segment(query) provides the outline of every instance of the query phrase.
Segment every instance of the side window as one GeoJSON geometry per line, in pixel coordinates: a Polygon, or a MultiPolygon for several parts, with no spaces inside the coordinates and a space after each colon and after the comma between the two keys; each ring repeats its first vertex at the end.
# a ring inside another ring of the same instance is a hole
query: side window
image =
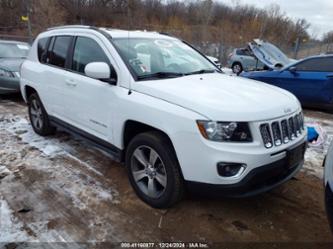
{"type": "Polygon", "coordinates": [[[72,70],[84,74],[84,70],[86,65],[92,62],[104,62],[110,65],[110,62],[102,49],[97,42],[90,38],[82,37],[78,37],[76,41],[76,42],[73,55],[72,70]]]}
{"type": "Polygon", "coordinates": [[[53,45],[49,50],[47,62],[52,65],[63,68],[65,67],[66,60],[68,51],[71,44],[72,38],[73,37],[67,36],[57,36],[59,37],[55,37],[53,45]]]}
{"type": "Polygon", "coordinates": [[[238,54],[236,55],[245,56],[251,56],[251,54],[249,50],[247,49],[237,49],[236,53],[238,54]]]}
{"type": "Polygon", "coordinates": [[[244,55],[243,50],[239,49],[237,49],[236,52],[236,54],[241,56],[244,55]]]}
{"type": "Polygon", "coordinates": [[[296,65],[297,71],[307,71],[326,72],[333,72],[333,57],[326,57],[328,58],[322,57],[324,58],[316,58],[307,60],[296,65]]]}
{"type": "Polygon", "coordinates": [[[43,38],[38,41],[38,57],[40,62],[45,63],[46,59],[46,58],[47,50],[46,52],[47,46],[46,48],[48,41],[49,38],[43,38]]]}

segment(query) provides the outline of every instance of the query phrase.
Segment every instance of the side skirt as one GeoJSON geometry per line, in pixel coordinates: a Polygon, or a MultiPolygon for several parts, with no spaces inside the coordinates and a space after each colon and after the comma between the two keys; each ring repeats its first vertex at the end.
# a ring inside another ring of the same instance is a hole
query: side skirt
{"type": "Polygon", "coordinates": [[[107,142],[95,136],[88,133],[69,124],[57,118],[53,117],[50,116],[49,118],[52,125],[56,127],[57,129],[68,133],[74,137],[76,137],[84,140],[91,144],[91,145],[96,147],[108,153],[113,157],[115,161],[122,162],[123,160],[123,150],[120,149],[110,143],[107,142]]]}

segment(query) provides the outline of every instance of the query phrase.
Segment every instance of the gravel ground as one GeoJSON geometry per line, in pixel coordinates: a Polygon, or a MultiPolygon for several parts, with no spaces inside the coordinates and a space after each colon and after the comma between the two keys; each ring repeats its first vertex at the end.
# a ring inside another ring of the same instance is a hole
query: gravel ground
{"type": "Polygon", "coordinates": [[[323,126],[327,134],[327,142],[320,146],[310,148],[306,155],[307,162],[303,170],[292,180],[280,187],[268,193],[248,199],[207,199],[188,197],[170,210],[154,210],[143,203],[136,197],[129,184],[124,167],[106,154],[64,133],[60,133],[46,139],[34,134],[27,120],[26,107],[19,97],[0,98],[0,238],[0,242],[92,242],[151,241],[243,242],[333,242],[326,218],[323,202],[322,163],[327,146],[333,135],[333,115],[312,111],[306,111],[306,122],[316,122],[323,126]]]}

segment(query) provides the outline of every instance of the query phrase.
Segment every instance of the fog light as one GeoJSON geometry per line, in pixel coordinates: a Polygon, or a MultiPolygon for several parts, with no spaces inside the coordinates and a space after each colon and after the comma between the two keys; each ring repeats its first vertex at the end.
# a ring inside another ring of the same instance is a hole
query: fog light
{"type": "Polygon", "coordinates": [[[245,164],[235,163],[227,163],[221,162],[217,164],[217,166],[218,174],[223,177],[231,177],[240,176],[244,171],[246,167],[246,165],[245,164]]]}

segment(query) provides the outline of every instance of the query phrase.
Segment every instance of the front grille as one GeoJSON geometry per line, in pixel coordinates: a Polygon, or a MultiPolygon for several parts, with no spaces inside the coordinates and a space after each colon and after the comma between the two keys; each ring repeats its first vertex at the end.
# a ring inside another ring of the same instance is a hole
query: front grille
{"type": "Polygon", "coordinates": [[[279,123],[277,122],[273,122],[271,126],[272,130],[273,139],[276,146],[280,146],[282,143],[282,135],[279,123]]]}
{"type": "Polygon", "coordinates": [[[271,148],[274,146],[279,146],[283,144],[289,143],[290,141],[294,140],[301,135],[304,131],[304,118],[302,112],[296,115],[289,118],[278,121],[274,121],[271,123],[265,123],[260,125],[260,131],[264,144],[266,148],[271,148]]]}
{"type": "Polygon", "coordinates": [[[262,124],[260,127],[260,131],[266,148],[270,148],[273,147],[273,143],[270,131],[270,127],[269,124],[262,124]]]}
{"type": "Polygon", "coordinates": [[[282,135],[283,141],[284,143],[288,143],[289,141],[289,130],[287,120],[282,120],[281,125],[282,135]]]}

